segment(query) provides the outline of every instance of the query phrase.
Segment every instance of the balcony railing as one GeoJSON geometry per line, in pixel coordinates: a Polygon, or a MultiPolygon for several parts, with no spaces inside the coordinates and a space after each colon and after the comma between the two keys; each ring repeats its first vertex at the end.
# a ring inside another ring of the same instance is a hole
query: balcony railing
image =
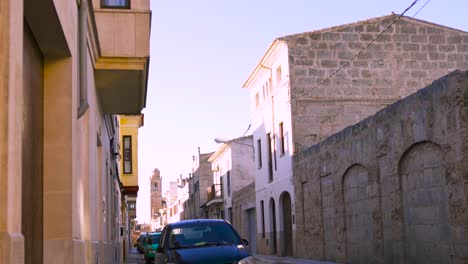
{"type": "Polygon", "coordinates": [[[221,184],[214,184],[207,188],[207,201],[208,203],[212,201],[220,199],[221,201],[223,198],[221,184]]]}

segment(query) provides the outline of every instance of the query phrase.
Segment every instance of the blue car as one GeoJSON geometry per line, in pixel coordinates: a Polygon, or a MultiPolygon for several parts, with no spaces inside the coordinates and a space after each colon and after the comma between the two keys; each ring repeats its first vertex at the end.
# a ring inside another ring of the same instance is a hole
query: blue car
{"type": "Polygon", "coordinates": [[[227,221],[216,219],[197,219],[195,220],[186,220],[166,225],[162,232],[160,243],[156,251],[155,260],[155,264],[224,264],[228,263],[237,264],[251,264],[255,262],[250,256],[247,248],[248,244],[247,240],[242,239],[231,225],[227,221]]]}

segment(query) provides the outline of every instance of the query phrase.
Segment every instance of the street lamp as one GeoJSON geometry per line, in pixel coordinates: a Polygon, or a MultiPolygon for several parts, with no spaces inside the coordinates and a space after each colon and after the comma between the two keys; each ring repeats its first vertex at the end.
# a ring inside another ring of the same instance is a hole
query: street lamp
{"type": "Polygon", "coordinates": [[[234,139],[235,140],[230,140],[218,138],[215,138],[214,141],[219,144],[235,144],[233,143],[237,144],[244,145],[251,147],[253,150],[254,146],[253,145],[244,143],[243,142],[239,142],[234,139]]]}
{"type": "Polygon", "coordinates": [[[215,138],[214,141],[219,144],[224,143],[229,143],[229,140],[219,138],[215,138]]]}

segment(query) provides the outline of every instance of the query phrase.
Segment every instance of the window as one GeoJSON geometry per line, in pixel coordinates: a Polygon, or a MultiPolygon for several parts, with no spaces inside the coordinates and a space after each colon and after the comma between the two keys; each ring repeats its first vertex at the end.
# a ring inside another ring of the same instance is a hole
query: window
{"type": "Polygon", "coordinates": [[[255,106],[258,107],[259,105],[259,96],[258,92],[255,96],[255,106]]]}
{"type": "Polygon", "coordinates": [[[279,84],[281,82],[282,78],[282,73],[281,66],[277,66],[279,67],[276,69],[276,74],[277,84],[279,84]]]}
{"type": "Polygon", "coordinates": [[[261,152],[262,154],[261,147],[261,141],[259,138],[257,141],[257,155],[258,165],[258,169],[261,169],[262,165],[262,156],[261,152]]]}
{"type": "Polygon", "coordinates": [[[228,215],[229,213],[228,218],[229,218],[228,220],[233,226],[234,222],[233,224],[233,218],[232,207],[229,207],[228,210],[228,215]]]}
{"type": "Polygon", "coordinates": [[[230,175],[230,171],[228,171],[227,174],[227,193],[229,197],[231,194],[231,190],[230,175]]]}
{"type": "Polygon", "coordinates": [[[132,141],[131,136],[123,136],[123,168],[123,173],[126,174],[131,174],[132,172],[132,141]]]}
{"type": "Polygon", "coordinates": [[[272,145],[271,135],[269,132],[267,135],[267,148],[268,166],[268,180],[270,183],[273,179],[273,169],[272,154],[271,143],[272,145]]]}
{"type": "Polygon", "coordinates": [[[129,203],[128,204],[130,210],[135,210],[136,206],[137,205],[133,202],[131,202],[129,203]]]}
{"type": "Polygon", "coordinates": [[[285,154],[285,145],[284,130],[283,123],[282,121],[279,125],[280,142],[280,154],[283,155],[285,154]]]}
{"type": "Polygon", "coordinates": [[[130,0],[101,0],[101,8],[117,8],[130,9],[130,0]]]}
{"type": "Polygon", "coordinates": [[[266,95],[269,96],[269,91],[270,93],[269,88],[269,84],[268,81],[265,85],[266,91],[266,95]]]}
{"type": "Polygon", "coordinates": [[[269,78],[268,82],[271,95],[273,92],[273,87],[271,78],[269,78]]]}
{"type": "Polygon", "coordinates": [[[262,230],[262,238],[265,238],[265,223],[264,206],[264,201],[262,201],[264,200],[260,201],[261,207],[261,220],[262,228],[261,226],[262,230]]]}

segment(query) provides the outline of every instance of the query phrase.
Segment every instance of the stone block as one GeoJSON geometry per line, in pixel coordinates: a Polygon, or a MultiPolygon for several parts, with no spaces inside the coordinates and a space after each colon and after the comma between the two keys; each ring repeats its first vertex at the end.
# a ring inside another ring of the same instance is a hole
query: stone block
{"type": "Polygon", "coordinates": [[[456,46],[454,45],[438,45],[438,50],[441,52],[452,52],[456,51],[456,46]]]}
{"type": "Polygon", "coordinates": [[[337,41],[341,40],[341,37],[339,33],[335,33],[327,32],[328,33],[323,33],[322,38],[322,40],[329,41],[337,41]]]}
{"type": "Polygon", "coordinates": [[[464,44],[459,44],[461,45],[457,45],[457,51],[463,53],[468,52],[468,45],[464,44]]]}
{"type": "Polygon", "coordinates": [[[364,60],[356,60],[352,62],[352,66],[358,68],[368,68],[369,66],[369,62],[364,60]]]}
{"type": "Polygon", "coordinates": [[[403,25],[398,28],[400,29],[396,31],[402,33],[407,34],[416,34],[417,32],[417,27],[416,27],[412,25],[403,25]]]}
{"type": "Polygon", "coordinates": [[[341,40],[344,41],[355,41],[359,40],[359,35],[354,33],[342,33],[341,36],[341,40]]]}
{"type": "Polygon", "coordinates": [[[447,44],[461,44],[463,40],[463,37],[459,35],[452,35],[447,37],[447,44]]]}
{"type": "Polygon", "coordinates": [[[410,35],[410,42],[417,43],[427,43],[428,41],[428,36],[424,34],[425,35],[410,35]]]}
{"type": "Polygon", "coordinates": [[[410,40],[410,35],[406,34],[396,34],[392,35],[394,41],[397,42],[409,42],[410,40]]]}
{"type": "Polygon", "coordinates": [[[338,62],[335,60],[322,60],[321,62],[321,66],[325,68],[337,68],[338,66],[338,62]]]}
{"type": "Polygon", "coordinates": [[[420,45],[418,44],[414,44],[406,43],[402,45],[403,51],[414,52],[416,52],[420,50],[420,45]]]}
{"type": "Polygon", "coordinates": [[[432,60],[445,60],[447,56],[446,54],[440,53],[429,53],[429,58],[432,60]]]}
{"type": "Polygon", "coordinates": [[[440,28],[432,27],[428,27],[427,30],[427,34],[443,34],[444,32],[444,30],[440,28]]]}
{"type": "Polygon", "coordinates": [[[429,38],[429,43],[434,44],[439,44],[446,43],[445,37],[441,35],[430,35],[429,38]]]}
{"type": "Polygon", "coordinates": [[[410,58],[411,60],[415,60],[424,61],[428,59],[428,54],[424,52],[411,52],[410,54],[410,58]]]}

